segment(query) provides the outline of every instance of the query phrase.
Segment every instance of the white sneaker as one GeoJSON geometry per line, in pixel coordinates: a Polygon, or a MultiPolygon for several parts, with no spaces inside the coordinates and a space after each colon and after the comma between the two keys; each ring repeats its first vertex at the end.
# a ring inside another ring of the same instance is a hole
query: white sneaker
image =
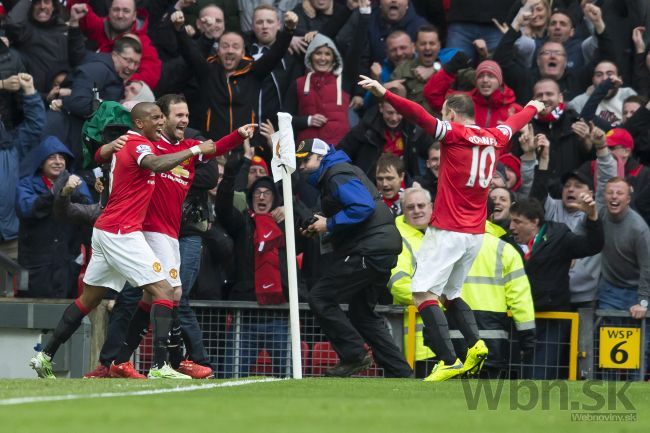
{"type": "Polygon", "coordinates": [[[187,379],[192,380],[191,376],[186,375],[178,372],[172,368],[168,363],[164,363],[162,367],[158,368],[151,368],[148,374],[148,379],[187,379]]]}

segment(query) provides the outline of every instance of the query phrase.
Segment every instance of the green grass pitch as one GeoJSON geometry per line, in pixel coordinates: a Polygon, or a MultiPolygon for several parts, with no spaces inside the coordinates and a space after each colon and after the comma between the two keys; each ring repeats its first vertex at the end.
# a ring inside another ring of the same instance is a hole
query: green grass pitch
{"type": "MultiPolygon", "coordinates": [[[[444,432],[465,433],[494,432],[503,433],[518,432],[571,433],[600,431],[607,432],[650,432],[650,383],[633,383],[624,392],[633,406],[637,421],[572,421],[570,409],[560,409],[559,393],[550,393],[549,408],[544,409],[540,400],[532,408],[510,409],[510,382],[504,382],[497,409],[490,410],[483,395],[478,400],[478,408],[467,407],[466,390],[475,392],[478,380],[456,380],[433,384],[415,380],[379,379],[312,379],[249,383],[239,386],[224,386],[225,380],[195,381],[134,381],[110,379],[88,380],[0,380],[0,433],[28,433],[129,433],[190,433],[224,432],[231,433],[283,433],[294,432],[379,433],[444,432]],[[189,391],[141,395],[132,393],[189,387],[211,387],[189,391]],[[67,400],[12,403],[18,398],[28,399],[34,397],[71,398],[67,400]]],[[[584,382],[561,382],[567,386],[569,404],[594,404],[595,399],[584,394],[584,382]]],[[[530,396],[528,389],[518,389],[519,405],[526,406],[530,396]]],[[[606,385],[596,388],[607,402],[606,385]]],[[[605,414],[612,412],[606,406],[596,411],[605,414]]],[[[613,412],[631,413],[618,406],[613,412]]],[[[541,390],[542,382],[529,382],[541,390]]],[[[491,386],[496,389],[496,380],[491,386]]]]}

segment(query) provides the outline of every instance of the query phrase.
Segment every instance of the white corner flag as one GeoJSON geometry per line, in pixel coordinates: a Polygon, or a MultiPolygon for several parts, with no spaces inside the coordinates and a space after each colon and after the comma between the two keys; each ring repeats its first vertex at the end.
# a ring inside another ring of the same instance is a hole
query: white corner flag
{"type": "Polygon", "coordinates": [[[291,122],[292,118],[291,114],[280,112],[278,115],[278,120],[279,130],[272,135],[273,147],[273,156],[271,164],[273,178],[275,182],[282,180],[282,175],[286,168],[290,176],[296,169],[295,146],[291,122]]]}
{"type": "Polygon", "coordinates": [[[290,320],[293,379],[302,379],[301,345],[300,340],[299,312],[297,282],[297,277],[294,226],[291,175],[296,169],[295,146],[291,122],[292,116],[287,113],[279,112],[278,117],[279,130],[272,135],[273,151],[271,166],[274,182],[282,180],[283,190],[283,199],[285,211],[285,227],[287,262],[289,290],[290,320]]]}

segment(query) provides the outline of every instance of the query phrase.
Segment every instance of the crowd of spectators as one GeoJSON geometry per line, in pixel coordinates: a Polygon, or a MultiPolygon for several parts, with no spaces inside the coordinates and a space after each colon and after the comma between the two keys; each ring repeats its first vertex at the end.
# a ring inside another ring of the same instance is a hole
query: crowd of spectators
{"type": "MultiPolygon", "coordinates": [[[[513,309],[517,330],[530,331],[531,311],[568,311],[589,305],[623,309],[637,319],[645,315],[650,294],[650,73],[650,3],[646,0],[239,0],[11,0],[2,2],[0,65],[0,250],[29,271],[29,290],[18,295],[42,298],[75,297],[88,250],[89,230],[56,212],[55,199],[63,192],[70,203],[97,204],[102,182],[100,171],[85,163],[82,127],[104,101],[116,101],[127,107],[171,93],[183,93],[188,102],[192,135],[216,140],[253,120],[260,130],[247,146],[211,163],[210,180],[194,185],[186,201],[180,237],[190,237],[203,246],[191,259],[202,264],[188,280],[197,298],[285,303],[286,271],[283,259],[273,272],[259,267],[274,265],[258,254],[258,225],[280,235],[285,228],[281,189],[270,180],[271,134],[278,129],[277,112],[291,113],[296,142],[317,138],[346,153],[373,183],[393,214],[404,241],[403,255],[379,302],[412,304],[404,275],[412,273],[412,255],[435,204],[441,144],[409,122],[388,103],[369,96],[357,84],[359,74],[374,77],[394,93],[412,99],[437,116],[448,94],[463,92],[473,100],[477,126],[496,127],[534,97],[546,106],[496,160],[482,160],[480,169],[496,167],[489,186],[491,203],[484,260],[499,252],[509,264],[502,275],[482,275],[479,267],[470,273],[470,279],[497,278],[502,303],[480,303],[476,282],[467,282],[469,302],[479,318],[513,309]],[[262,274],[269,274],[285,291],[261,297],[262,274]],[[504,284],[508,274],[526,273],[528,281],[504,284]],[[287,11],[298,15],[297,27],[283,25],[287,11]],[[76,172],[73,184],[56,180],[76,172]]],[[[327,242],[299,237],[301,300],[329,265],[327,242]]],[[[319,191],[295,173],[296,222],[300,223],[321,209],[319,191]]],[[[287,335],[287,321],[274,316],[257,325],[287,335]]],[[[532,348],[535,339],[523,331],[525,347],[532,348]]],[[[279,239],[273,247],[284,258],[284,245],[279,239]]],[[[418,360],[433,355],[420,346],[418,360]]],[[[282,339],[274,356],[284,356],[282,339]]]]}

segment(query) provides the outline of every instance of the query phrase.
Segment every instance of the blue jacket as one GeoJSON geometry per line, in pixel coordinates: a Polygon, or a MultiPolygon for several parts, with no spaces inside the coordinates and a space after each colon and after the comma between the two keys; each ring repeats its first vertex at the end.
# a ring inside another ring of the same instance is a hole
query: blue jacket
{"type": "Polygon", "coordinates": [[[323,241],[331,243],[336,257],[358,254],[364,256],[386,256],[386,262],[376,266],[386,272],[394,267],[397,254],[401,252],[402,243],[391,212],[383,201],[375,186],[359,168],[353,165],[345,152],[331,148],[329,153],[322,159],[319,169],[309,176],[308,182],[319,189],[321,194],[321,211],[327,219],[327,233],[323,241]]]}
{"type": "MultiPolygon", "coordinates": [[[[40,173],[40,168],[44,161],[51,155],[55,153],[63,154],[67,158],[66,165],[67,167],[71,166],[74,159],[73,155],[63,143],[57,138],[52,136],[48,136],[24,158],[20,167],[20,179],[16,191],[16,212],[20,218],[43,218],[51,215],[53,197],[51,192],[45,184],[40,173]],[[44,205],[44,198],[49,198],[49,207],[44,205]]],[[[83,198],[81,199],[87,203],[92,203],[92,198],[86,184],[82,183],[78,191],[83,198]]]]}
{"type": "MultiPolygon", "coordinates": [[[[49,135],[26,156],[21,165],[21,175],[16,193],[16,211],[20,219],[18,262],[29,271],[28,291],[19,293],[20,296],[40,298],[61,298],[75,296],[79,266],[74,261],[80,253],[80,245],[84,232],[68,221],[56,218],[53,211],[54,196],[43,180],[40,167],[49,156],[55,153],[63,154],[66,158],[66,166],[72,165],[73,155],[60,140],[49,135]]],[[[93,202],[87,187],[83,182],[81,187],[72,194],[71,201],[78,203],[87,204],[93,202]]]]}
{"type": "MultiPolygon", "coordinates": [[[[367,219],[373,214],[376,206],[372,197],[359,178],[346,177],[342,179],[343,183],[335,182],[335,185],[330,185],[330,191],[331,197],[338,201],[343,208],[327,220],[327,228],[329,233],[346,229],[367,219]]],[[[327,170],[335,165],[342,163],[352,164],[350,159],[346,153],[342,151],[331,151],[324,157],[318,170],[310,175],[309,179],[309,183],[318,188],[318,184],[327,170]]]]}
{"type": "Polygon", "coordinates": [[[15,209],[16,187],[18,182],[20,162],[31,149],[38,144],[45,122],[45,110],[43,102],[39,94],[35,93],[34,95],[23,95],[24,120],[18,127],[11,131],[6,130],[4,125],[0,120],[0,176],[2,180],[0,184],[0,242],[16,239],[18,235],[18,228],[19,224],[15,209]]]}

